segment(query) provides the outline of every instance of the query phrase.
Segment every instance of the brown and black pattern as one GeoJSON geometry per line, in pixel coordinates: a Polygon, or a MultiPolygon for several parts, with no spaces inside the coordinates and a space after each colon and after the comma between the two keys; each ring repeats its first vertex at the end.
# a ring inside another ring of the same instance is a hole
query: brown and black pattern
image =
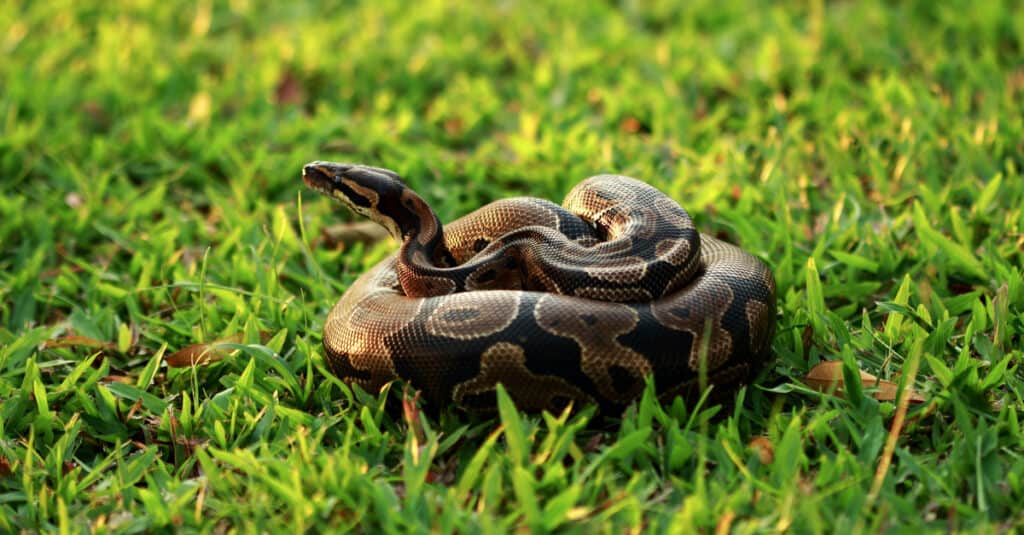
{"type": "Polygon", "coordinates": [[[722,394],[749,380],[767,361],[775,328],[775,283],[769,268],[744,250],[699,233],[686,212],[675,201],[642,181],[615,175],[598,175],[579,183],[560,206],[542,199],[518,198],[496,201],[444,227],[429,206],[391,171],[361,165],[315,162],[304,167],[305,183],[383,225],[402,245],[396,253],[361,276],[333,308],[325,323],[324,344],[330,368],[343,379],[372,391],[399,377],[423,391],[425,399],[438,405],[449,403],[471,410],[493,410],[496,384],[502,383],[520,407],[558,410],[569,403],[595,403],[615,411],[640,396],[647,376],[653,376],[659,396],[696,395],[709,384],[722,394]]]}

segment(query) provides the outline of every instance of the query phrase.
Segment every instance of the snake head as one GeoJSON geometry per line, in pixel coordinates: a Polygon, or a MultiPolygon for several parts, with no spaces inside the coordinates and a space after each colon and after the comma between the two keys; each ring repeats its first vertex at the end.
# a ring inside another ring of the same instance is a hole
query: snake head
{"type": "Polygon", "coordinates": [[[407,188],[397,173],[387,169],[357,164],[320,161],[314,161],[303,166],[303,179],[307,186],[344,204],[354,212],[369,218],[385,227],[391,235],[400,241],[414,229],[420,228],[421,215],[416,209],[427,206],[407,188]]]}
{"type": "Polygon", "coordinates": [[[404,186],[399,176],[394,172],[386,169],[356,164],[315,161],[305,165],[303,169],[303,181],[312,189],[342,202],[358,213],[365,215],[379,205],[380,195],[399,192],[404,186]]]}

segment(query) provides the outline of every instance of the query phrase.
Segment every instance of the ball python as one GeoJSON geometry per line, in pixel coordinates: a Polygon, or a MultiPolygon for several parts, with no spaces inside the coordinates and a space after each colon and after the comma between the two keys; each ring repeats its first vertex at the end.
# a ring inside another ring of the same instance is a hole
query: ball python
{"type": "Polygon", "coordinates": [[[604,410],[620,410],[641,395],[650,375],[660,398],[700,394],[700,385],[714,385],[719,394],[732,392],[766,364],[775,327],[775,281],[767,265],[742,249],[697,231],[688,213],[666,194],[640,180],[618,175],[596,175],[581,182],[569,192],[561,206],[543,199],[523,197],[498,200],[444,226],[430,206],[391,170],[363,165],[317,161],[304,165],[303,179],[306,185],[382,225],[401,244],[396,252],[357,278],[331,310],[324,325],[323,342],[330,371],[342,379],[372,392],[399,378],[419,389],[428,403],[485,412],[496,406],[496,385],[501,383],[519,408],[558,411],[568,404],[597,404],[604,410]]]}

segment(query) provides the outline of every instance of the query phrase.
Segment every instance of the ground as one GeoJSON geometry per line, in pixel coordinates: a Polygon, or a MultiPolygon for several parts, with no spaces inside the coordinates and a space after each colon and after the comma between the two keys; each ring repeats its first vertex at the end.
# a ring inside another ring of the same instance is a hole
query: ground
{"type": "Polygon", "coordinates": [[[733,532],[1001,531],[1024,523],[1024,436],[1021,432],[1024,226],[1024,13],[1017,2],[785,2],[766,7],[752,0],[601,2],[374,2],[13,1],[0,3],[0,498],[0,532],[226,530],[503,532],[507,530],[733,532]],[[397,169],[448,221],[498,197],[527,194],[559,200],[578,180],[603,171],[632,175],[658,186],[689,209],[701,229],[741,245],[772,266],[780,291],[774,363],[728,407],[642,400],[619,417],[520,414],[507,405],[492,419],[452,411],[424,414],[399,384],[382,393],[353,391],[327,373],[319,340],[326,311],[357,275],[386,255],[395,244],[337,246],[327,230],[353,216],[301,186],[300,166],[313,159],[357,161],[397,169]],[[804,375],[823,360],[840,362],[846,378],[861,371],[915,390],[909,406],[868,381],[821,394],[804,375]],[[206,365],[180,366],[188,345],[227,341],[206,365]],[[405,398],[407,412],[387,410],[405,398]]]}

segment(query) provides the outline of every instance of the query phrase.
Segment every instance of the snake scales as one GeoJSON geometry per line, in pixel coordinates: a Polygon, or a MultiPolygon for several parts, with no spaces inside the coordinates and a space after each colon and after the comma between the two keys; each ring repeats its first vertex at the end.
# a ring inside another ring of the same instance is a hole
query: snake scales
{"type": "Polygon", "coordinates": [[[687,213],[675,201],[644,182],[617,175],[597,175],[577,184],[560,206],[542,199],[521,197],[496,201],[443,227],[432,209],[392,171],[368,166],[315,161],[303,167],[304,183],[383,225],[401,244],[398,251],[359,277],[331,310],[325,324],[323,342],[332,373],[371,392],[400,377],[410,383],[432,404],[452,403],[469,410],[494,408],[496,383],[502,383],[520,408],[557,410],[569,403],[596,403],[606,409],[620,409],[642,393],[646,376],[652,375],[660,398],[698,394],[701,370],[719,393],[728,393],[751,378],[768,358],[775,325],[775,284],[771,271],[759,260],[739,248],[698,232],[687,213]]]}

